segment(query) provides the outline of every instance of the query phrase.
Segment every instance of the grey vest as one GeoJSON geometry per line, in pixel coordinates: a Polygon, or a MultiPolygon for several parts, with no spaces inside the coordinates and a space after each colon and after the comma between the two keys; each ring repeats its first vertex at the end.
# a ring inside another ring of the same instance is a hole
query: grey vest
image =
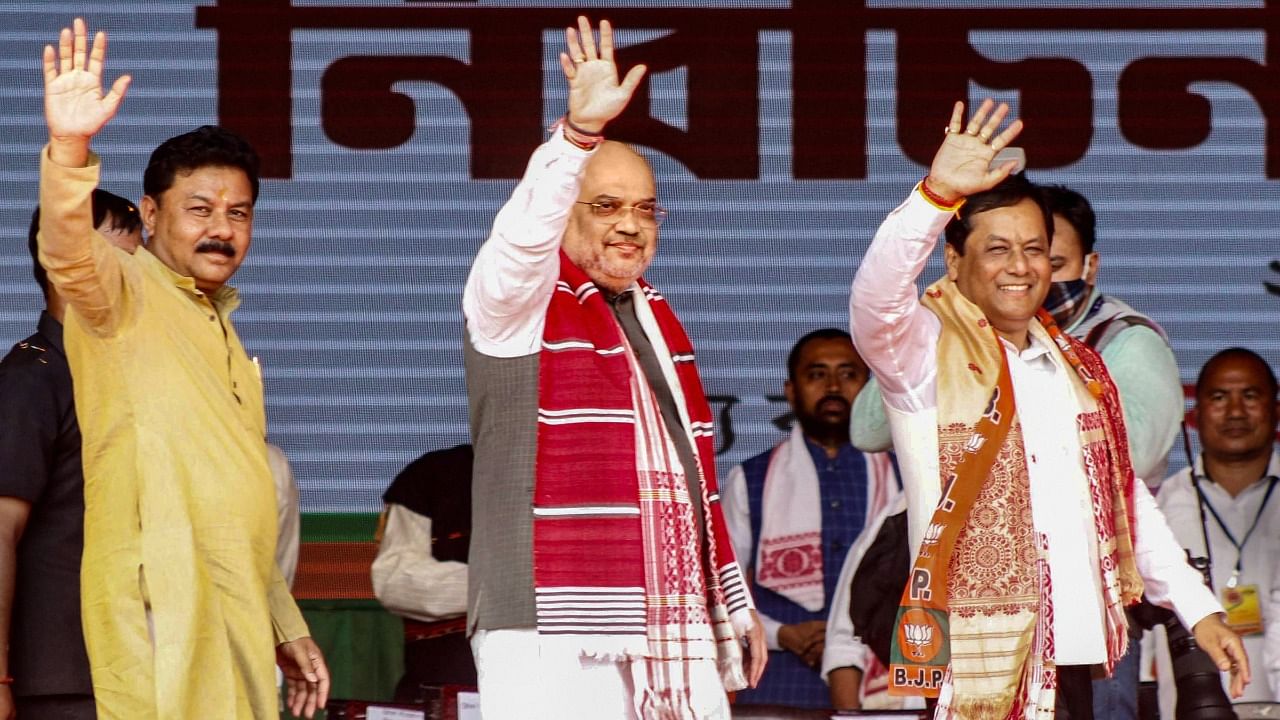
{"type": "MultiPolygon", "coordinates": [[[[536,625],[533,571],[533,526],[540,352],[515,358],[495,358],[475,350],[468,336],[464,338],[464,355],[475,460],[472,475],[472,525],[468,582],[468,634],[477,629],[530,628],[536,625]]],[[[648,382],[654,392],[684,467],[689,468],[687,476],[700,547],[705,530],[702,526],[701,490],[697,485],[697,455],[683,427],[675,401],[649,342],[637,318],[629,295],[611,306],[622,330],[634,348],[648,382]]]]}
{"type": "Polygon", "coordinates": [[[469,337],[464,337],[464,358],[470,410],[470,423],[475,454],[472,478],[472,529],[468,568],[468,635],[476,629],[527,628],[535,626],[533,567],[532,512],[535,477],[539,365],[540,353],[512,358],[498,358],[485,355],[474,349],[469,337]]]}

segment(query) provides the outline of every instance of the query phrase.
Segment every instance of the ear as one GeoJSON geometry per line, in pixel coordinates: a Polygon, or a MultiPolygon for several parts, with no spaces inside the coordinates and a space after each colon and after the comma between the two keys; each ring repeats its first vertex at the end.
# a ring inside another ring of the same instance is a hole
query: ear
{"type": "Polygon", "coordinates": [[[954,282],[958,280],[959,274],[959,264],[962,257],[949,242],[944,245],[944,259],[948,278],[954,282]]]}
{"type": "Polygon", "coordinates": [[[1100,266],[1101,259],[1100,254],[1096,252],[1086,255],[1085,259],[1089,266],[1088,271],[1084,274],[1083,278],[1088,285],[1094,285],[1100,266]]]}
{"type": "Polygon", "coordinates": [[[141,200],[140,205],[140,214],[147,237],[150,242],[154,237],[156,220],[158,213],[158,204],[156,200],[149,195],[144,195],[141,200]]]}
{"type": "Polygon", "coordinates": [[[790,379],[789,379],[784,382],[784,395],[789,405],[794,409],[796,404],[795,399],[795,389],[790,379]]]}

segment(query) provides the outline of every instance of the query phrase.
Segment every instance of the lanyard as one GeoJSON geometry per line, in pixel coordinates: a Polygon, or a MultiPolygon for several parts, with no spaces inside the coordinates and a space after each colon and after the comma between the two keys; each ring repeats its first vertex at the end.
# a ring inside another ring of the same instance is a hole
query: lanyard
{"type": "MultiPolygon", "coordinates": [[[[1194,483],[1198,501],[1202,509],[1207,509],[1219,526],[1228,540],[1237,550],[1237,561],[1232,576],[1227,583],[1228,587],[1235,587],[1242,571],[1243,555],[1243,549],[1256,528],[1277,484],[1280,479],[1272,475],[1269,479],[1268,487],[1261,504],[1250,526],[1241,540],[1237,541],[1233,534],[1222,519],[1212,504],[1204,494],[1198,483],[1194,483]]],[[[1202,516],[1202,531],[1206,529],[1202,516]]],[[[1207,547],[1207,532],[1206,534],[1206,549],[1207,547]]]]}

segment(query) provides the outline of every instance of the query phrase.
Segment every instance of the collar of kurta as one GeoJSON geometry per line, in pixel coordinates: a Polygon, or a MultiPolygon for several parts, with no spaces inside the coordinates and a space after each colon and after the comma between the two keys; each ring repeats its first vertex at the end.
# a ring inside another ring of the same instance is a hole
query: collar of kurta
{"type": "Polygon", "coordinates": [[[139,248],[135,256],[152,263],[177,287],[198,298],[208,297],[211,303],[223,314],[228,314],[238,308],[240,304],[240,300],[237,289],[228,285],[224,285],[210,295],[198,289],[195,284],[194,278],[177,273],[166,265],[147,248],[139,248]]]}

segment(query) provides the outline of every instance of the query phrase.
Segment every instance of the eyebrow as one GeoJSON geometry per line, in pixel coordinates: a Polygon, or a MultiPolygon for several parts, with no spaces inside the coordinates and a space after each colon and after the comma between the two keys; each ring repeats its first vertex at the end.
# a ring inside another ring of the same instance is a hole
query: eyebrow
{"type": "MultiPolygon", "coordinates": [[[[187,197],[187,201],[194,200],[206,203],[211,204],[215,201],[202,193],[196,193],[187,197]]],[[[252,201],[244,201],[232,204],[231,207],[234,208],[253,207],[252,201]]]]}
{"type": "MultiPolygon", "coordinates": [[[[1004,236],[995,234],[990,234],[985,238],[984,242],[988,243],[997,242],[1002,242],[1010,244],[1018,244],[1016,241],[1004,236]]],[[[1046,239],[1040,236],[1034,236],[1019,243],[1024,246],[1035,243],[1049,243],[1046,239]]]]}
{"type": "MultiPolygon", "coordinates": [[[[607,193],[601,193],[595,196],[595,201],[606,200],[604,199],[622,201],[622,197],[607,193]]],[[[657,202],[656,196],[652,196],[636,201],[638,202],[657,202]]]]}

